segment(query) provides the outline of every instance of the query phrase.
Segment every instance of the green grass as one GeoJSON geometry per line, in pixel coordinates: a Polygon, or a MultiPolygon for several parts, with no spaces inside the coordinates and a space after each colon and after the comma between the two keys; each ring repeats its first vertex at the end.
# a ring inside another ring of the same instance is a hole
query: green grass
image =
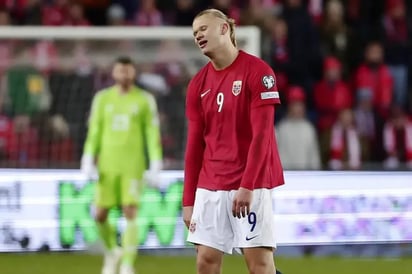
{"type": "MultiPolygon", "coordinates": [[[[392,260],[384,259],[350,259],[328,258],[277,258],[276,263],[279,268],[285,274],[412,274],[412,258],[392,260]]],[[[0,254],[0,274],[100,274],[100,266],[102,259],[100,256],[82,254],[78,253],[52,253],[48,254],[0,254]]],[[[153,256],[141,255],[136,268],[139,274],[191,274],[195,273],[195,258],[190,256],[153,256]]],[[[224,260],[223,274],[238,274],[247,273],[242,257],[238,256],[226,256],[224,260]]]]}

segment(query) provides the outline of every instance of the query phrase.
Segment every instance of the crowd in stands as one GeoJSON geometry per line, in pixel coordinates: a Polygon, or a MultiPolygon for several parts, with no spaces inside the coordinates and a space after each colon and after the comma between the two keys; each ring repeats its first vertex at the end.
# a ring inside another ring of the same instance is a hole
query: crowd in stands
{"type": "MultiPolygon", "coordinates": [[[[239,26],[254,25],[260,28],[262,33],[262,56],[274,69],[283,104],[276,112],[276,130],[281,158],[286,169],[412,169],[412,86],[410,81],[412,74],[412,1],[400,0],[178,0],[171,1],[138,0],[0,0],[0,25],[37,26],[191,26],[193,18],[199,10],[209,7],[219,8],[233,18],[239,26]]],[[[46,41],[35,43],[22,59],[30,57],[36,69],[16,66],[17,61],[8,55],[9,48],[20,49],[18,44],[0,40],[0,152],[1,166],[20,167],[77,167],[87,126],[87,115],[94,92],[110,82],[110,73],[105,68],[95,72],[81,43],[73,45],[73,56],[67,58],[73,63],[69,70],[55,69],[61,65],[52,42],[46,41]],[[46,63],[43,55],[49,56],[46,63]]],[[[184,92],[190,73],[177,63],[152,66],[145,64],[139,70],[142,82],[158,84],[156,95],[159,105],[165,157],[179,169],[183,160],[184,140],[184,92]]],[[[170,52],[171,45],[164,45],[164,52],[170,52]]]]}

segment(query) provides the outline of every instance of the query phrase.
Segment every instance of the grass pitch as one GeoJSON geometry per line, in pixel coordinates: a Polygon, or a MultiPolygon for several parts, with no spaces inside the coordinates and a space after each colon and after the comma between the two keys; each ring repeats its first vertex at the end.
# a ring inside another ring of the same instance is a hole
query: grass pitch
{"type": "MultiPolygon", "coordinates": [[[[387,260],[389,259],[363,259],[315,258],[277,258],[276,263],[280,270],[285,274],[412,274],[412,258],[387,260]]],[[[31,253],[27,254],[0,254],[0,274],[100,274],[100,269],[102,260],[101,256],[78,253],[58,253],[38,254],[31,253]]],[[[140,255],[136,268],[139,274],[191,274],[195,273],[195,258],[192,256],[156,256],[140,255]]],[[[238,274],[247,273],[245,264],[242,257],[238,256],[225,256],[223,270],[223,274],[238,274]]]]}

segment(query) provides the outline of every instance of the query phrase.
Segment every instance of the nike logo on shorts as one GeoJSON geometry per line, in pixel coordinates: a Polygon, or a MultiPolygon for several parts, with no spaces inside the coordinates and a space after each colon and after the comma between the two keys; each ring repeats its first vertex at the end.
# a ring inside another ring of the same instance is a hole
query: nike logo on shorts
{"type": "Polygon", "coordinates": [[[250,237],[246,236],[246,241],[249,241],[257,237],[259,235],[257,235],[250,237]]]}
{"type": "Polygon", "coordinates": [[[210,89],[207,90],[202,93],[201,93],[200,97],[202,98],[206,95],[212,90],[210,89]]]}

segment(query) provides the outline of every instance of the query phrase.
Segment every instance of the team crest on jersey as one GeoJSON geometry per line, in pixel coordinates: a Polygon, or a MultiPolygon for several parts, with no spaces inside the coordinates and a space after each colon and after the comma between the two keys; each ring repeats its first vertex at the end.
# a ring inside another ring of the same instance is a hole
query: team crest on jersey
{"type": "Polygon", "coordinates": [[[238,96],[240,94],[242,86],[242,81],[240,80],[235,80],[237,81],[233,81],[232,89],[232,93],[236,96],[238,96]]]}
{"type": "Polygon", "coordinates": [[[194,233],[196,229],[196,222],[192,221],[191,222],[189,226],[189,231],[192,233],[194,233]]]}
{"type": "Polygon", "coordinates": [[[275,80],[273,76],[271,75],[265,75],[264,77],[263,75],[262,82],[263,84],[266,88],[268,90],[275,86],[275,80]]]}

